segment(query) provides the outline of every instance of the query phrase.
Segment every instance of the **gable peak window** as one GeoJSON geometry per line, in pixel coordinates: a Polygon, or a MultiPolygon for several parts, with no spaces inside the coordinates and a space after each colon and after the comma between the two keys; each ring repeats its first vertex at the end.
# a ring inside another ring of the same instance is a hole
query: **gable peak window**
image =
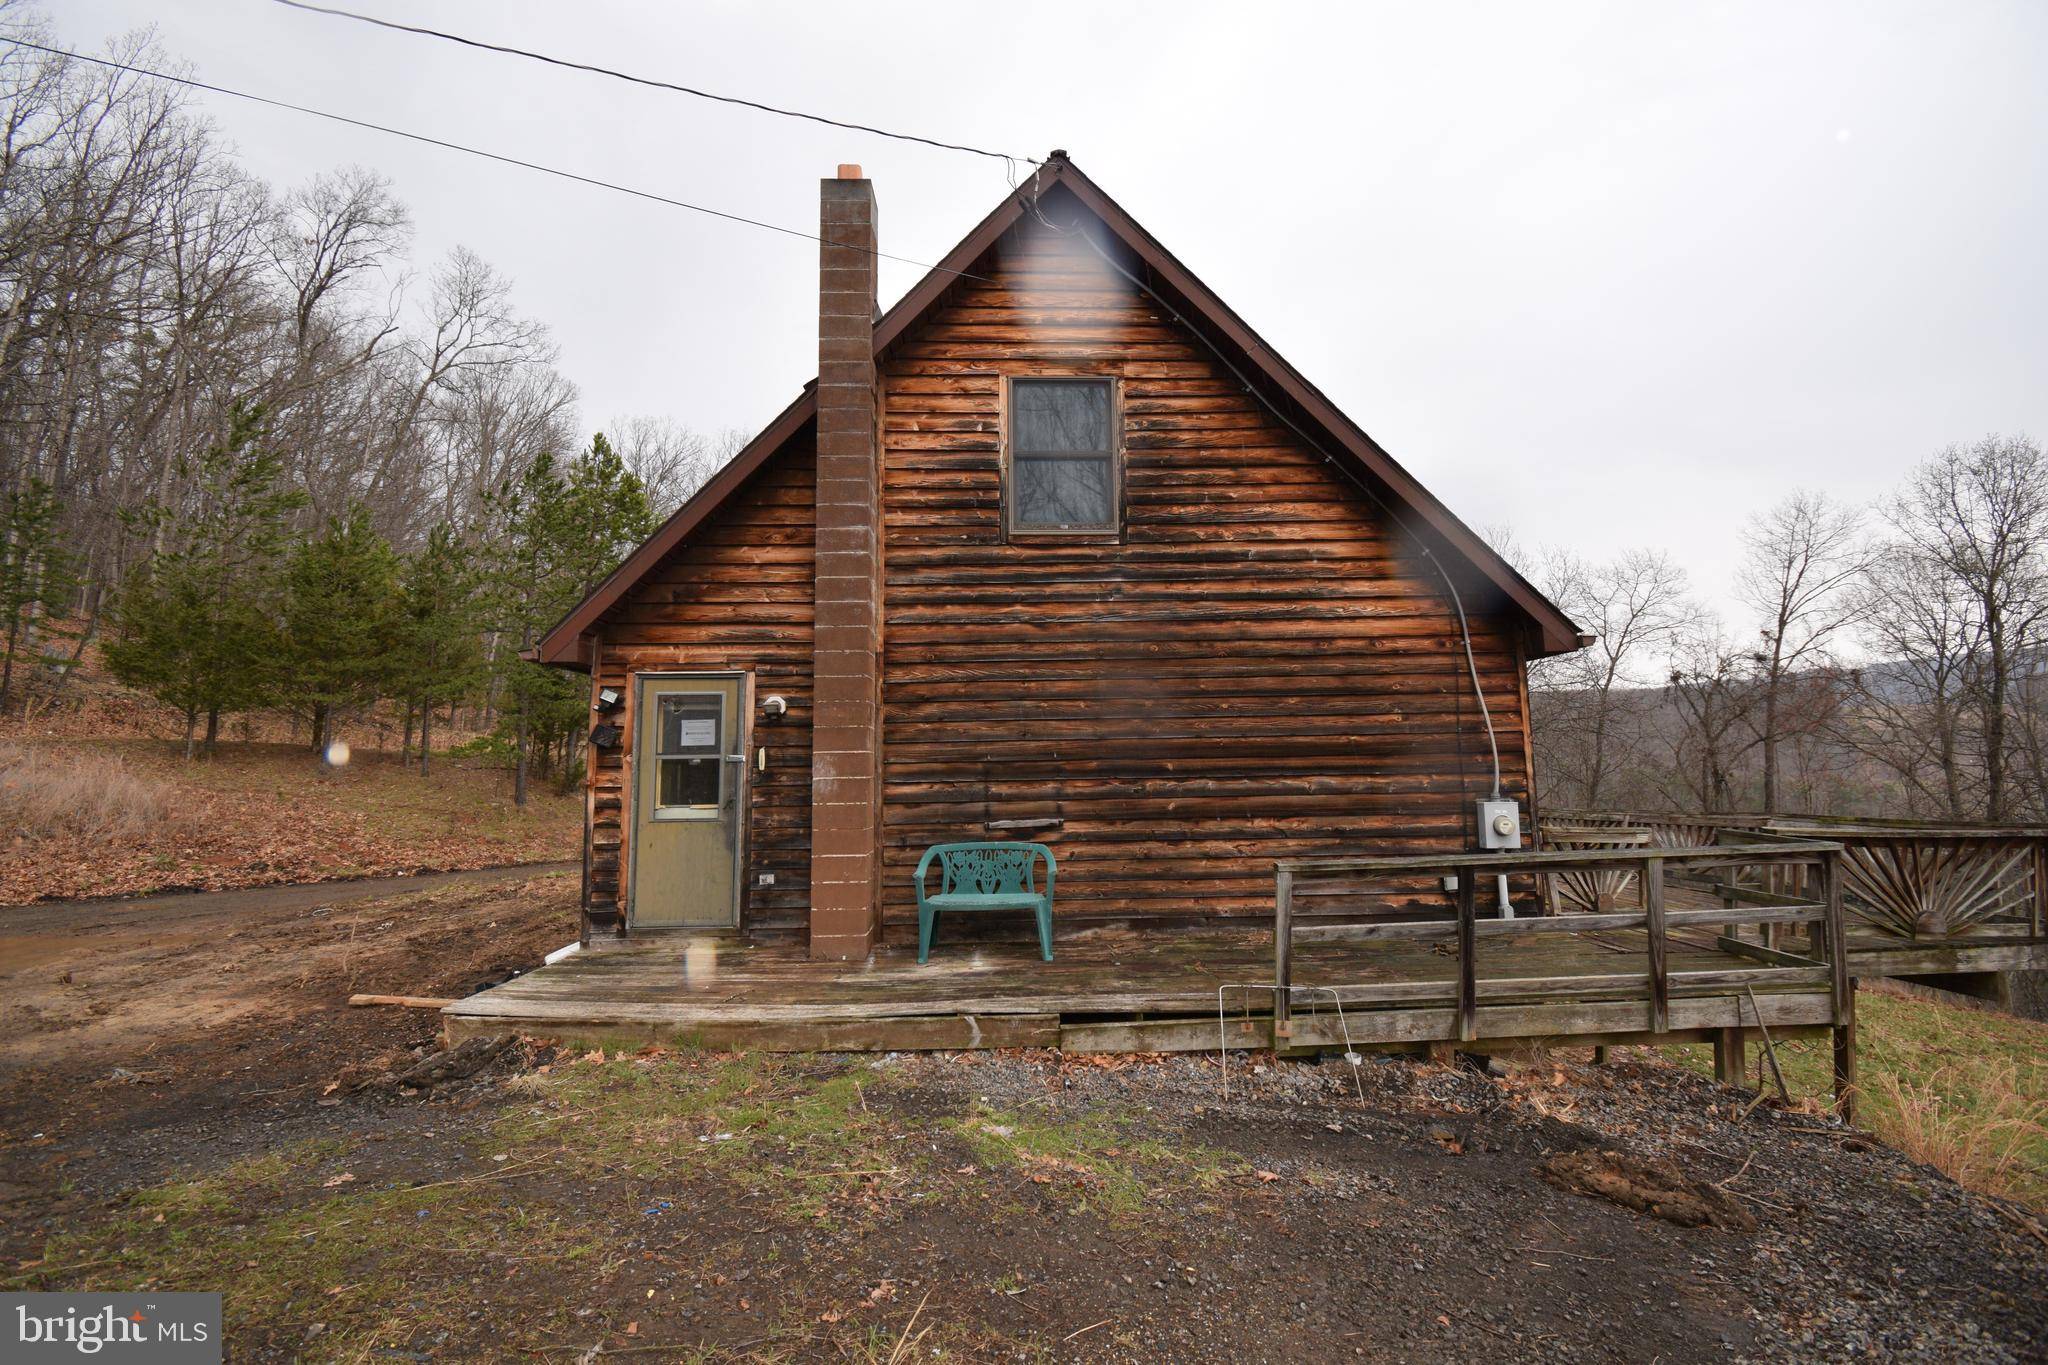
{"type": "Polygon", "coordinates": [[[1010,381],[1007,513],[1011,532],[1114,534],[1118,531],[1121,485],[1118,403],[1113,379],[1083,378],[1017,378],[1010,381]]]}

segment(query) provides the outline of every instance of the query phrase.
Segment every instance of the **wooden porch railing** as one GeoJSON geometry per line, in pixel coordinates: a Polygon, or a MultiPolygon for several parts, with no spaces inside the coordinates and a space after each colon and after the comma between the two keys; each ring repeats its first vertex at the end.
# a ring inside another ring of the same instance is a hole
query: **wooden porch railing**
{"type": "MultiPolygon", "coordinates": [[[[1853,1021],[1840,881],[1841,845],[1831,841],[1776,840],[1762,844],[1674,850],[1647,847],[1401,856],[1322,857],[1282,860],[1276,864],[1274,1031],[1276,1047],[1292,1036],[1292,997],[1294,955],[1296,944],[1397,940],[1456,943],[1457,974],[1454,1041],[1477,1041],[1480,1002],[1504,996],[1646,1001],[1651,1034],[1669,1032],[1672,994],[1701,995],[1790,989],[1828,992],[1837,1038],[1853,1021]],[[1476,961],[1480,939],[1638,929],[1645,934],[1645,967],[1640,973],[1482,979],[1476,961]],[[1477,888],[1503,875],[1513,878],[1618,878],[1639,888],[1636,908],[1515,918],[1482,917],[1477,888]],[[1766,867],[1806,868],[1811,899],[1771,898],[1772,903],[1672,910],[1666,904],[1667,877],[1766,867]],[[1368,898],[1391,886],[1411,886],[1420,879],[1455,876],[1454,914],[1448,919],[1364,922],[1310,917],[1317,898],[1368,898]],[[1668,935],[1673,928],[1719,926],[1718,946],[1755,961],[1752,966],[1674,971],[1668,966],[1668,935]],[[1805,927],[1803,955],[1764,949],[1739,938],[1741,926],[1798,925],[1805,927]]],[[[1360,988],[1351,1000],[1389,999],[1389,987],[1360,988]]],[[[1314,988],[1329,995],[1332,982],[1314,988]]]]}
{"type": "MultiPolygon", "coordinates": [[[[1579,911],[1607,911],[1621,903],[1635,881],[1634,868],[1600,868],[1588,870],[1572,869],[1546,875],[1545,885],[1552,891],[1546,902],[1553,913],[1564,907],[1579,911]]],[[[1578,825],[1546,820],[1541,823],[1542,845],[1552,851],[1645,848],[1654,841],[1650,830],[1616,825],[1578,825]]]]}
{"type": "MultiPolygon", "coordinates": [[[[1919,941],[1997,938],[2048,939],[2048,827],[1953,824],[1783,815],[1676,815],[1618,811],[1574,811],[1546,818],[1543,829],[1641,829],[1654,844],[1673,848],[1678,840],[1705,843],[1831,840],[1843,845],[1842,886],[1846,912],[1857,929],[1883,936],[1919,941]]],[[[1803,892],[1796,877],[1773,871],[1746,879],[1746,888],[1795,897],[1803,892]]]]}

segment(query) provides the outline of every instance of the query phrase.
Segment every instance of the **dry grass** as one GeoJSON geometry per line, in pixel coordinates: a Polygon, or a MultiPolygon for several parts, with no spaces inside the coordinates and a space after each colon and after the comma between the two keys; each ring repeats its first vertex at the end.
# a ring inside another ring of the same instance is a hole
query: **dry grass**
{"type": "Polygon", "coordinates": [[[2048,1145],[2048,1100],[2029,1097],[2023,1090],[2018,1065],[2009,1061],[1980,1067],[1969,1080],[1971,1103],[1956,1103],[1951,1080],[1939,1074],[1920,1084],[1895,1073],[1880,1073],[1865,1089],[1880,1098],[1882,1120],[1877,1127],[1886,1141],[1914,1159],[1937,1168],[1968,1189],[2022,1201],[2038,1195],[2039,1175],[2032,1156],[2048,1145]]]}
{"type": "Polygon", "coordinates": [[[581,792],[565,795],[543,784],[525,809],[512,804],[509,775],[493,767],[442,757],[429,777],[399,763],[395,753],[359,749],[345,769],[327,769],[303,746],[225,744],[211,761],[186,761],[178,741],[27,738],[0,741],[0,905],[183,889],[200,890],[574,858],[584,809],[581,792]]]}
{"type": "MultiPolygon", "coordinates": [[[[1858,996],[1858,1119],[1883,1141],[1974,1190],[2048,1211],[2048,1025],[1992,1010],[1965,1009],[1918,996],[1865,991],[1858,996]]],[[[1793,1095],[1803,1104],[1826,1105],[1832,1097],[1830,1044],[1822,1041],[1780,1041],[1777,1048],[1793,1095]]],[[[1701,1046],[1674,1046],[1659,1051],[1704,1074],[1711,1074],[1711,1051],[1701,1046]]],[[[1748,1046],[1749,1086],[1758,1086],[1759,1044],[1748,1046]]]]}
{"type": "Polygon", "coordinates": [[[172,823],[178,809],[169,784],[136,768],[120,757],[101,752],[0,744],[0,822],[31,839],[65,836],[108,841],[136,842],[172,823]]]}

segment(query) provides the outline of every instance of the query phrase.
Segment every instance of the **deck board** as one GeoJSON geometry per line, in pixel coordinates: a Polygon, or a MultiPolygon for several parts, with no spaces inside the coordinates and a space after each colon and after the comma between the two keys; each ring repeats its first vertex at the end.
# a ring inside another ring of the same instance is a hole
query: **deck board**
{"type": "MultiPolygon", "coordinates": [[[[799,947],[714,936],[649,938],[591,949],[459,1002],[444,1012],[451,1035],[507,1030],[577,1038],[649,1037],[719,1045],[793,1049],[1027,1046],[1062,1042],[1093,1051],[1120,1024],[1151,1025],[1130,1035],[1173,1047],[1215,1046],[1219,987],[1233,986],[1228,1013],[1258,1020],[1270,1015],[1271,931],[1237,929],[1178,933],[1099,931],[1062,940],[1050,964],[1025,943],[940,945],[922,966],[908,948],[882,948],[863,965],[811,961],[799,947]]],[[[1629,1033],[1647,1027],[1645,937],[1639,930],[1479,941],[1480,1022],[1505,1036],[1629,1033]]],[[[1340,987],[1353,1038],[1397,1046],[1455,1037],[1456,957],[1422,941],[1299,944],[1293,968],[1297,986],[1340,987]]],[[[1725,1027],[1746,1021],[1737,993],[1691,990],[1681,974],[1673,979],[1673,1028],[1725,1027]]],[[[1826,1019],[1826,991],[1762,984],[1756,993],[1775,997],[1765,1022],[1791,1026],[1826,1019]]],[[[1672,937],[1668,951],[1671,972],[1722,971],[1757,965],[1690,935],[1672,937]]],[[[1326,1006],[1304,994],[1297,1005],[1305,1045],[1343,1043],[1326,1006]]],[[[1235,1046],[1269,1045],[1271,1031],[1238,1026],[1235,1046]]]]}

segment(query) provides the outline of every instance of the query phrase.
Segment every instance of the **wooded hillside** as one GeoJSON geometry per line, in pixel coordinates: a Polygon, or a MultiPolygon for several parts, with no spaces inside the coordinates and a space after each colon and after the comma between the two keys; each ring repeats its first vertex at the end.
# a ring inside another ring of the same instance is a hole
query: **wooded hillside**
{"type": "Polygon", "coordinates": [[[1800,491],[1757,516],[1742,532],[1745,557],[1734,592],[1743,616],[1732,623],[1696,600],[1683,570],[1660,552],[1642,548],[1596,564],[1564,550],[1524,554],[1525,567],[1599,642],[1581,653],[1544,661],[1531,670],[1540,786],[1546,806],[1798,812],[1995,821],[2048,821],[2048,457],[2026,436],[1994,436],[1937,450],[1873,507],[1855,507],[1822,492],[1800,491]]]}
{"type": "MultiPolygon", "coordinates": [[[[545,324],[518,309],[513,282],[465,247],[432,262],[413,258],[411,214],[378,173],[342,166],[282,188],[249,175],[179,86],[11,46],[0,57],[0,714],[60,705],[83,651],[101,642],[114,673],[184,712],[193,749],[213,743],[224,717],[262,707],[297,713],[316,748],[341,716],[384,701],[403,709],[409,736],[452,719],[498,735],[519,766],[562,774],[576,763],[581,705],[560,676],[519,663],[515,655],[715,467],[733,445],[657,419],[627,418],[589,437],[545,324]]],[[[49,41],[34,7],[0,2],[0,34],[49,41]]],[[[176,59],[140,34],[113,42],[112,57],[175,70],[176,59]]]]}

